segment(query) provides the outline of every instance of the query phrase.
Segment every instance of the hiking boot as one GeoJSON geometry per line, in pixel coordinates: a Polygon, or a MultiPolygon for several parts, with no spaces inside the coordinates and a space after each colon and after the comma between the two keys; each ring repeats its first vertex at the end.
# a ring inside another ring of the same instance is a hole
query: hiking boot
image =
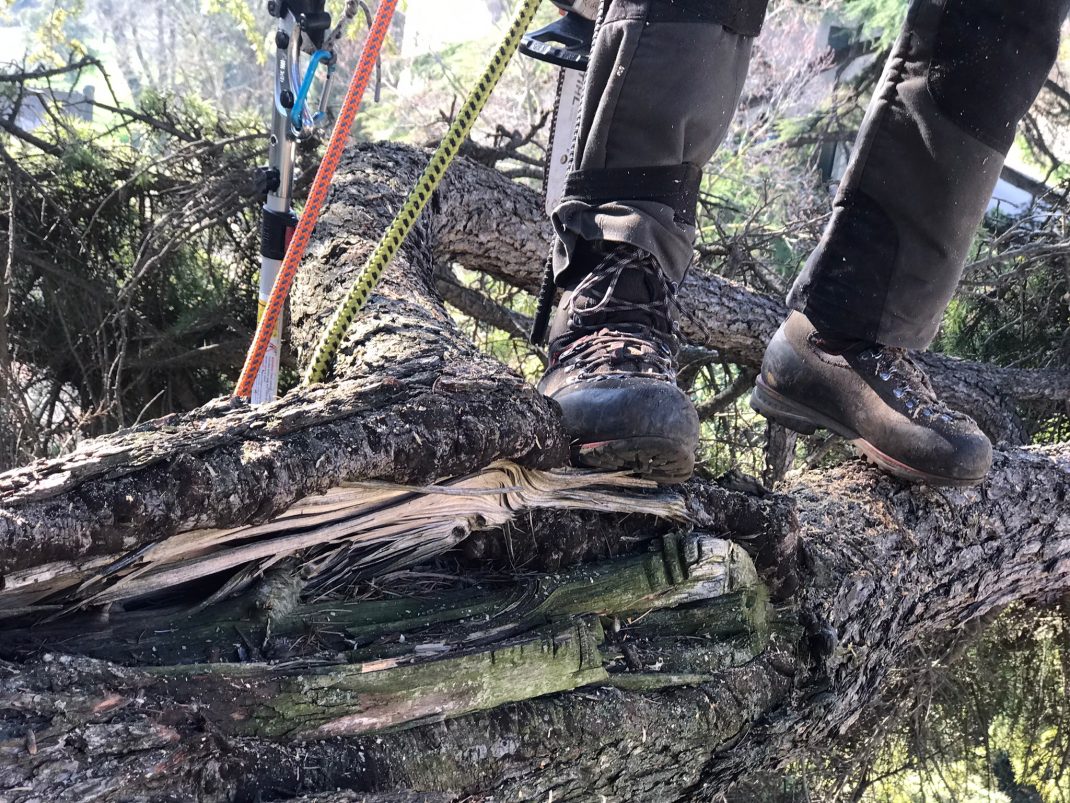
{"type": "Polygon", "coordinates": [[[761,414],[795,431],[810,435],[820,426],[850,441],[877,466],[904,479],[938,485],[972,485],[982,480],[992,464],[992,445],[970,417],[950,409],[940,401],[923,369],[902,349],[855,341],[831,348],[802,313],[792,312],[768,345],[750,405],[761,414]]]}
{"type": "Polygon", "coordinates": [[[676,326],[669,311],[676,289],[650,254],[631,246],[602,243],[596,267],[561,299],[549,337],[549,367],[539,383],[539,391],[562,406],[564,425],[571,438],[574,464],[595,468],[633,471],[662,483],[685,482],[692,474],[699,433],[699,419],[690,398],[676,385],[676,326]]]}

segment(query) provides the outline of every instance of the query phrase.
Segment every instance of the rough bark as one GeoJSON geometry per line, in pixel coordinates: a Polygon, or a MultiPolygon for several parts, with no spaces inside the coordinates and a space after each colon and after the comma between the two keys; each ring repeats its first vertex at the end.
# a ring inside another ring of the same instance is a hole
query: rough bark
{"type": "MultiPolygon", "coordinates": [[[[790,602],[779,608],[781,621],[801,621],[806,635],[799,642],[788,628],[756,659],[716,672],[713,680],[657,691],[607,688],[604,677],[591,690],[516,703],[460,719],[369,737],[328,738],[311,743],[233,735],[234,726],[219,727],[220,712],[192,709],[182,683],[163,687],[139,671],[81,658],[43,657],[24,666],[9,665],[2,707],[5,713],[4,783],[32,790],[19,800],[69,789],[74,800],[107,779],[128,778],[124,799],[160,799],[166,795],[248,800],[268,789],[280,797],[339,786],[370,791],[397,789],[492,795],[494,799],[617,800],[711,800],[741,773],[781,762],[849,730],[883,696],[890,678],[900,677],[972,621],[1013,600],[1045,600],[1070,588],[1070,521],[1065,512],[1070,483],[1070,453],[1064,448],[1000,454],[992,478],[981,489],[965,491],[914,490],[856,464],[810,476],[793,491],[805,555],[798,567],[802,583],[790,602]],[[33,729],[34,755],[27,750],[28,731],[33,729]]],[[[766,523],[787,526],[792,517],[767,513],[766,523]]],[[[705,506],[700,495],[691,510],[705,506]]]]}
{"type": "MultiPolygon", "coordinates": [[[[729,616],[739,627],[710,624],[716,597],[628,618],[635,603],[578,603],[546,630],[510,631],[508,637],[553,646],[575,664],[550,691],[590,682],[575,691],[447,712],[465,716],[373,733],[317,729],[365,712],[378,701],[355,661],[389,658],[401,642],[306,654],[296,666],[252,654],[250,662],[159,667],[136,648],[137,614],[114,610],[110,620],[70,631],[11,632],[9,661],[0,665],[0,796],[13,800],[295,800],[334,790],[434,800],[479,796],[504,800],[714,800],[739,774],[778,764],[854,728],[902,682],[928,646],[944,646],[969,624],[1013,601],[1043,601],[1070,591],[1070,447],[999,451],[991,478],[974,490],[937,490],[905,485],[857,462],[798,478],[787,497],[766,494],[730,477],[721,485],[696,482],[672,492],[694,531],[739,543],[752,555],[776,605],[763,640],[755,642],[746,605],[729,616]],[[86,655],[118,658],[111,648],[127,647],[126,666],[86,655]],[[286,709],[265,717],[248,717],[255,706],[286,709]],[[596,659],[587,631],[605,638],[596,659]]],[[[565,447],[552,407],[459,336],[431,291],[434,261],[456,260],[515,281],[540,242],[524,216],[538,215],[535,198],[485,170],[461,166],[346,342],[337,380],[259,409],[227,404],[88,444],[77,454],[0,476],[0,571],[101,561],[180,532],[269,520],[302,497],[354,479],[423,483],[477,470],[503,456],[542,466],[562,463],[565,447]]],[[[378,145],[359,149],[342,175],[294,304],[294,342],[305,352],[343,283],[336,276],[352,275],[421,159],[410,149],[378,145]]],[[[469,559],[512,568],[527,552],[558,572],[582,560],[637,561],[666,524],[641,517],[559,511],[527,522],[529,535],[519,551],[497,530],[471,546],[469,559]]],[[[724,314],[726,333],[709,347],[758,351],[737,321],[741,304],[775,305],[727,283],[694,277],[708,313],[724,314]]],[[[225,627],[249,612],[224,605],[207,611],[210,627],[225,627]]],[[[175,658],[186,636],[146,633],[175,658]]],[[[309,622],[315,600],[300,600],[285,615],[309,622]]],[[[521,642],[503,642],[500,654],[532,657],[521,642]]],[[[282,616],[282,638],[298,631],[299,622],[282,616]]],[[[267,646],[261,627],[244,648],[267,646]]],[[[664,561],[664,578],[688,579],[664,561]]],[[[405,698],[417,706],[430,703],[418,693],[405,698]]],[[[534,279],[541,257],[523,269],[534,279]]],[[[167,613],[176,628],[194,626],[167,613]]]]}
{"type": "Polygon", "coordinates": [[[845,734],[874,715],[874,705],[897,696],[909,700],[912,675],[971,635],[971,625],[985,622],[1012,602],[1051,604],[1064,596],[1070,580],[1070,444],[1051,448],[999,452],[991,478],[979,488],[955,491],[909,488],[888,478],[844,466],[833,471],[808,474],[790,489],[802,525],[799,534],[806,553],[794,602],[807,635],[802,644],[804,659],[795,680],[806,679],[796,691],[796,706],[780,710],[747,737],[753,748],[710,763],[699,800],[722,787],[726,780],[746,770],[747,763],[783,759],[845,734]]]}
{"type": "MultiPolygon", "coordinates": [[[[420,483],[470,471],[499,458],[518,458],[535,465],[562,465],[566,445],[553,408],[520,379],[482,355],[456,331],[430,286],[437,232],[469,221],[471,210],[487,208],[484,236],[493,240],[492,187],[481,194],[471,187],[447,184],[419,225],[364,314],[354,326],[339,358],[336,383],[293,392],[259,410],[225,400],[187,415],[158,420],[108,438],[88,442],[72,454],[0,475],[0,572],[56,560],[73,560],[113,553],[182,530],[266,520],[308,493],[319,493],[343,481],[374,478],[420,483]]],[[[425,156],[420,152],[393,146],[362,148],[334,187],[331,206],[323,214],[292,305],[293,345],[304,356],[398,204],[425,156]]],[[[499,219],[504,230],[512,224],[507,214],[499,219]]],[[[503,242],[515,242],[514,234],[502,233],[503,242]]]]}

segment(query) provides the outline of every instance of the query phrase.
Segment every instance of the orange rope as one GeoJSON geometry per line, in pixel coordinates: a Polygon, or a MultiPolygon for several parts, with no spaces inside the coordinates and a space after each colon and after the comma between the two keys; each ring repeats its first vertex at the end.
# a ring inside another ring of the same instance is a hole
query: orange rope
{"type": "Polygon", "coordinates": [[[324,156],[308,195],[304,209],[290,241],[263,315],[260,320],[234,393],[237,398],[249,399],[258,373],[268,349],[273,333],[282,317],[286,300],[322,209],[326,201],[333,177],[339,165],[364,94],[372,76],[398,0],[381,0],[343,103],[324,156]]]}

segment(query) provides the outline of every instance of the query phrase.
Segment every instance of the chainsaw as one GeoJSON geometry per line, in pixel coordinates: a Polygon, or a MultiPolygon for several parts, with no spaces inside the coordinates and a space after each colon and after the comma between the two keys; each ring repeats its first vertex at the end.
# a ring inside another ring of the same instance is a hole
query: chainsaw
{"type": "Polygon", "coordinates": [[[552,23],[525,36],[519,48],[522,53],[560,68],[544,174],[544,199],[548,216],[560,201],[564,192],[565,179],[573,161],[575,140],[575,129],[581,106],[584,74],[588,64],[600,4],[598,0],[551,0],[561,11],[561,17],[552,23]]]}

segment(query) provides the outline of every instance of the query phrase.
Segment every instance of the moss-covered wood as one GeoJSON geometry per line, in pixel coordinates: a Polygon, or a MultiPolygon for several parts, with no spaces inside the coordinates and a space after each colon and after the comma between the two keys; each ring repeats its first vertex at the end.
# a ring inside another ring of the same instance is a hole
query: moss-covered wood
{"type": "Polygon", "coordinates": [[[517,638],[489,649],[476,649],[443,658],[410,662],[399,658],[351,664],[269,667],[258,664],[212,664],[188,668],[160,667],[146,671],[180,704],[212,701],[200,713],[222,733],[278,739],[305,740],[376,732],[427,721],[455,717],[607,680],[600,649],[603,638],[597,620],[579,620],[571,625],[517,638]]]}
{"type": "Polygon", "coordinates": [[[45,639],[77,652],[116,658],[125,654],[166,663],[146,671],[148,688],[164,684],[175,701],[185,706],[208,699],[199,712],[221,732],[243,736],[308,739],[375,731],[466,714],[591,684],[618,684],[627,688],[656,688],[709,681],[713,672],[754,658],[768,642],[766,599],[750,557],[733,543],[703,535],[673,533],[651,544],[651,551],[555,575],[539,575],[518,595],[494,591],[433,598],[296,606],[291,610],[243,622],[241,603],[201,611],[193,617],[159,621],[146,633],[146,617],[115,616],[115,625],[78,635],[88,621],[58,629],[34,628],[9,633],[5,651],[25,651],[45,639]],[[245,655],[259,643],[269,651],[271,640],[316,635],[317,656],[278,663],[208,663],[234,630],[245,643],[245,655]],[[655,634],[644,620],[654,612],[667,613],[680,606],[682,632],[676,634],[671,617],[655,620],[663,628],[655,634]],[[323,654],[323,638],[348,641],[350,649],[323,654]],[[189,668],[165,664],[190,661],[189,668]]]}
{"type": "Polygon", "coordinates": [[[564,618],[590,614],[620,617],[756,588],[759,582],[751,559],[739,546],[724,540],[696,534],[684,535],[673,533],[652,544],[649,552],[611,560],[562,573],[535,575],[508,591],[475,588],[433,596],[309,604],[299,603],[301,582],[289,575],[239,599],[197,610],[160,610],[84,614],[5,631],[0,656],[9,658],[32,653],[43,643],[82,654],[133,664],[171,664],[288,658],[325,650],[346,654],[356,661],[416,654],[419,650],[440,653],[474,644],[490,644],[564,618]]]}

